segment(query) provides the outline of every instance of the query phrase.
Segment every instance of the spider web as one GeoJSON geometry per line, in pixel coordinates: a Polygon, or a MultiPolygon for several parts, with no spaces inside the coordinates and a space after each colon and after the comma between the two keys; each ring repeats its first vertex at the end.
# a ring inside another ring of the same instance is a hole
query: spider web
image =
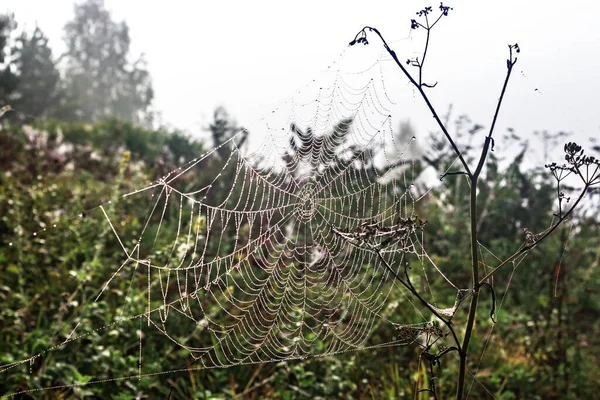
{"type": "MultiPolygon", "coordinates": [[[[323,73],[246,130],[242,129],[218,146],[154,182],[98,207],[95,214],[106,222],[115,240],[115,267],[92,302],[117,301],[121,306],[119,319],[86,328],[90,320],[73,320],[73,330],[59,343],[27,359],[0,367],[2,374],[54,351],[63,351],[95,332],[113,329],[115,325],[130,323],[139,335],[138,378],[177,371],[172,367],[159,371],[144,370],[144,347],[153,333],[168,339],[188,357],[182,370],[225,367],[246,364],[326,356],[369,348],[403,345],[440,338],[440,332],[423,316],[386,265],[397,266],[404,256],[421,260],[423,269],[410,272],[428,288],[432,273],[457,290],[424,251],[420,222],[414,208],[417,200],[414,139],[399,140],[393,128],[398,122],[391,116],[397,105],[384,85],[386,62],[379,53],[364,67],[365,52],[349,49],[323,73]],[[147,208],[147,217],[140,227],[132,223],[131,208],[147,208]],[[128,292],[117,295],[110,289],[119,280],[129,280],[128,292]],[[402,323],[407,314],[418,315],[418,324],[402,323]],[[400,301],[413,310],[396,311],[400,301]]],[[[437,309],[444,315],[451,318],[457,306],[437,309]]],[[[95,381],[91,383],[135,378],[130,376],[95,381]]]]}

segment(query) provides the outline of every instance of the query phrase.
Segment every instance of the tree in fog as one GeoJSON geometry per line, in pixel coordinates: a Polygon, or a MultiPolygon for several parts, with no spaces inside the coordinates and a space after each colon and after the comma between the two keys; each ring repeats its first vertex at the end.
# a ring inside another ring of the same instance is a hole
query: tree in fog
{"type": "Polygon", "coordinates": [[[14,19],[14,16],[10,14],[0,15],[0,107],[10,103],[11,96],[15,89],[17,84],[17,78],[13,67],[10,62],[11,58],[10,43],[10,38],[11,34],[17,25],[14,19]]]}
{"type": "Polygon", "coordinates": [[[57,111],[56,107],[60,94],[60,75],[52,55],[52,51],[48,43],[48,39],[38,26],[29,37],[25,31],[17,38],[12,52],[14,65],[17,77],[17,84],[11,104],[15,110],[16,114],[23,119],[54,116],[57,111]]]}
{"type": "Polygon", "coordinates": [[[226,158],[227,154],[229,153],[230,149],[226,147],[221,147],[222,145],[234,136],[242,129],[243,133],[240,137],[240,139],[236,141],[236,145],[240,147],[245,143],[247,136],[247,132],[242,128],[237,126],[236,122],[232,119],[224,107],[220,106],[213,111],[213,119],[206,130],[210,133],[213,145],[213,147],[218,149],[217,151],[220,158],[226,158]]]}
{"type": "Polygon", "coordinates": [[[65,38],[67,46],[65,79],[66,87],[66,96],[63,103],[64,113],[63,118],[70,120],[95,121],[107,118],[114,118],[137,122],[148,121],[150,114],[149,108],[153,97],[151,80],[143,56],[132,62],[130,58],[130,43],[129,28],[125,22],[117,22],[112,19],[110,12],[105,9],[103,0],[88,0],[83,3],[75,5],[75,18],[65,25],[65,38]]]}

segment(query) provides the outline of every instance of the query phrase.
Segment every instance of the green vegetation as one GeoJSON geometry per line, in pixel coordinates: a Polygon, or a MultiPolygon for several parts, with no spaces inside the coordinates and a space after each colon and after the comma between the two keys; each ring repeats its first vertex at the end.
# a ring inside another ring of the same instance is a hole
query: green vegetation
{"type": "MultiPolygon", "coordinates": [[[[113,120],[92,125],[51,123],[36,127],[5,124],[0,135],[0,243],[0,295],[3,307],[0,313],[2,365],[22,360],[55,344],[55,338],[68,337],[72,319],[82,313],[90,328],[116,321],[128,282],[126,278],[111,286],[112,301],[91,302],[119,259],[116,242],[95,206],[141,186],[203,151],[203,144],[176,133],[148,130],[113,120]],[[59,234],[29,236],[57,223],[59,234]],[[89,210],[85,216],[76,217],[80,210],[89,210]]],[[[491,308],[490,296],[482,296],[482,309],[471,353],[477,355],[487,347],[477,379],[470,396],[485,399],[489,390],[497,398],[591,398],[599,388],[596,380],[600,305],[597,294],[599,282],[596,271],[600,257],[598,245],[599,225],[595,214],[582,212],[560,231],[542,244],[525,260],[495,277],[498,323],[494,325],[485,312],[491,308]]],[[[35,398],[83,397],[94,395],[104,398],[166,397],[173,390],[172,398],[221,398],[244,394],[242,398],[334,398],[413,398],[417,390],[428,387],[429,376],[424,362],[419,366],[419,347],[407,346],[344,354],[335,357],[185,372],[32,393],[35,398]]],[[[524,240],[523,226],[535,231],[545,228],[555,209],[555,189],[546,171],[522,169],[526,149],[526,145],[505,170],[494,156],[480,187],[482,210],[482,243],[488,243],[498,257],[506,256],[524,240]]],[[[137,320],[116,324],[113,329],[92,331],[71,350],[49,352],[35,361],[4,372],[0,393],[137,375],[137,320]]],[[[463,272],[468,261],[469,236],[460,233],[468,230],[468,201],[464,193],[465,180],[444,180],[444,185],[419,204],[419,215],[427,216],[425,236],[429,252],[459,286],[466,286],[471,278],[463,272]]],[[[157,333],[144,344],[144,371],[160,371],[180,367],[185,352],[157,333]]],[[[452,382],[457,366],[449,357],[441,369],[440,397],[449,397],[455,389],[452,382]]],[[[133,219],[126,222],[133,229],[141,224],[148,211],[128,204],[133,219]]],[[[426,158],[446,165],[452,160],[441,151],[426,158]]],[[[402,312],[404,299],[396,295],[397,308],[385,312],[402,312]]],[[[175,229],[176,217],[167,218],[165,229],[175,229]]],[[[482,251],[483,262],[492,264],[493,256],[482,251]]],[[[441,299],[445,294],[436,290],[436,280],[431,281],[434,293],[441,299]]],[[[144,307],[141,299],[133,299],[130,307],[144,307]]],[[[472,358],[471,371],[479,366],[478,356],[472,358]]],[[[392,332],[376,331],[376,335],[388,337],[392,332]]],[[[210,179],[212,171],[194,179],[210,179]]],[[[134,314],[144,310],[128,309],[134,314]]],[[[450,302],[454,293],[446,293],[450,302]]]]}

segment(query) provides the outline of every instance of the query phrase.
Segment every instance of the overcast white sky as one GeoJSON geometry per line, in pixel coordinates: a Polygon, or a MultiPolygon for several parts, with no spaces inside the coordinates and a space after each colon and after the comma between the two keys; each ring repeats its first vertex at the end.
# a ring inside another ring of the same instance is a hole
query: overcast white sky
{"type": "MultiPolygon", "coordinates": [[[[438,6],[438,1],[280,1],[191,1],[106,0],[106,6],[117,20],[125,19],[130,28],[134,53],[145,52],[154,83],[156,108],[162,112],[164,122],[198,135],[208,122],[215,106],[223,104],[240,124],[248,126],[326,68],[365,24],[378,27],[402,60],[414,54],[411,49],[420,43],[420,31],[410,31],[410,21],[416,11],[426,5],[438,6]]],[[[527,136],[534,130],[565,130],[577,132],[582,142],[600,136],[599,106],[600,80],[600,25],[597,20],[600,2],[588,1],[457,0],[445,2],[455,10],[434,32],[427,73],[432,81],[439,80],[439,86],[430,92],[433,103],[443,111],[452,102],[457,113],[466,113],[476,122],[488,125],[504,78],[508,43],[518,42],[522,50],[500,119],[501,127],[512,126],[527,136]]],[[[47,34],[58,55],[62,48],[62,28],[73,13],[73,0],[4,0],[0,9],[13,11],[21,27],[32,28],[37,22],[47,34]]],[[[430,121],[421,121],[406,114],[418,131],[429,130],[430,121]]],[[[422,107],[421,99],[415,98],[416,105],[422,107]]],[[[412,90],[406,84],[398,90],[412,90]]]]}

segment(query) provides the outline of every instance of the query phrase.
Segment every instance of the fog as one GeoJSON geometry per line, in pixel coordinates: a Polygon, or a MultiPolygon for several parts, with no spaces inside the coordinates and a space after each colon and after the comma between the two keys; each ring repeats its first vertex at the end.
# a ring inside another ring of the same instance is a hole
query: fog
{"type": "MultiPolygon", "coordinates": [[[[248,2],[201,2],[187,1],[155,2],[106,0],[106,6],[117,20],[124,20],[129,23],[133,54],[144,53],[149,65],[155,91],[154,107],[160,112],[162,123],[201,135],[215,107],[222,104],[243,126],[250,126],[300,87],[316,77],[332,63],[364,25],[374,26],[380,30],[401,59],[418,55],[423,45],[423,30],[410,30],[410,19],[426,2],[403,2],[309,1],[291,3],[274,1],[248,2]]],[[[456,114],[468,114],[474,122],[489,125],[506,71],[507,44],[518,42],[522,49],[499,121],[499,130],[511,125],[521,134],[530,135],[534,130],[573,131],[581,142],[598,136],[599,126],[596,116],[600,86],[596,71],[600,70],[600,29],[594,19],[600,6],[592,1],[551,2],[533,1],[480,2],[474,1],[448,2],[455,9],[433,32],[426,74],[429,80],[440,82],[429,93],[435,105],[443,111],[452,103],[456,114]]],[[[73,15],[73,1],[7,0],[0,9],[13,12],[21,27],[32,29],[37,23],[49,37],[57,55],[64,50],[62,27],[73,15]]],[[[429,121],[416,120],[408,108],[402,118],[410,119],[417,132],[433,129],[429,121]]],[[[399,82],[399,90],[412,91],[405,78],[399,82]]],[[[414,95],[415,107],[423,107],[422,100],[414,95]]],[[[370,45],[382,48],[378,41],[372,40],[370,45]]]]}

